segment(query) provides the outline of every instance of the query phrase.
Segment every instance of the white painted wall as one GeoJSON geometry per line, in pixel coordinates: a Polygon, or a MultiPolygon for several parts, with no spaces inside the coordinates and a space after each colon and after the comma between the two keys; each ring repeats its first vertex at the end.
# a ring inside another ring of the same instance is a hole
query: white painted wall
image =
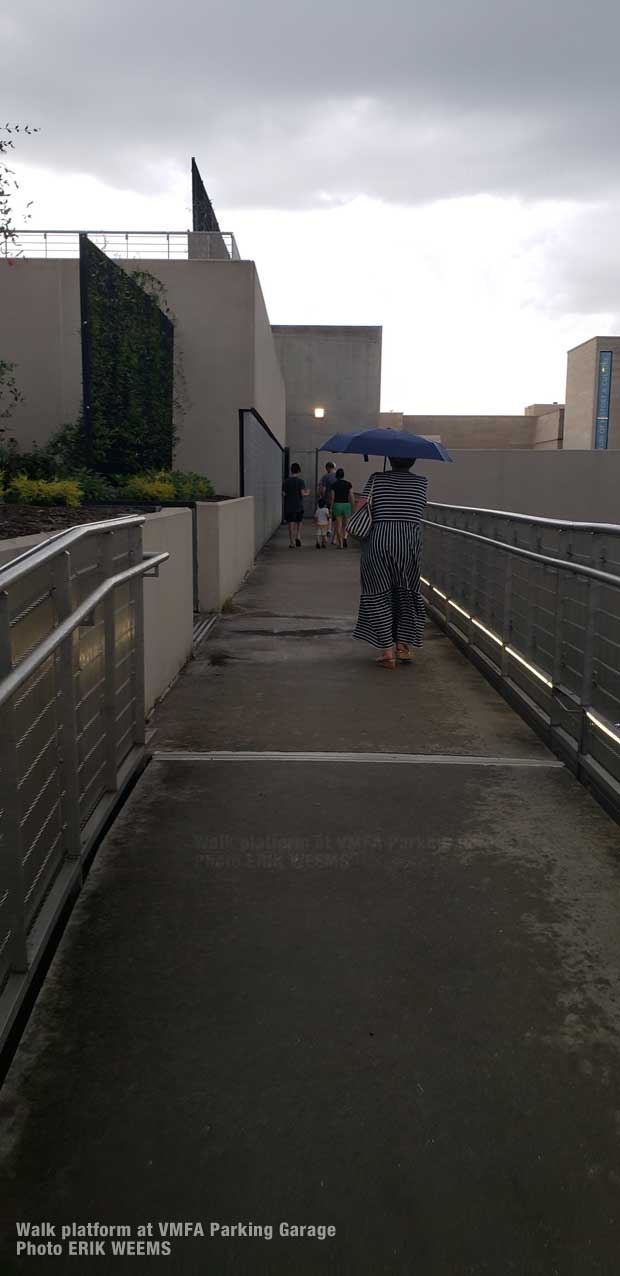
{"type": "Polygon", "coordinates": [[[170,558],[160,567],[159,578],[144,579],[145,675],[145,691],[146,713],[150,711],[172,682],[191,656],[193,628],[193,551],[192,514],[190,509],[167,509],[146,516],[143,531],[143,548],[147,551],[169,552],[170,558]]]}
{"type": "Polygon", "coordinates": [[[226,599],[234,594],[253,565],[255,554],[255,517],[253,496],[228,501],[198,503],[196,507],[197,525],[197,567],[199,611],[219,611],[226,599]]]}

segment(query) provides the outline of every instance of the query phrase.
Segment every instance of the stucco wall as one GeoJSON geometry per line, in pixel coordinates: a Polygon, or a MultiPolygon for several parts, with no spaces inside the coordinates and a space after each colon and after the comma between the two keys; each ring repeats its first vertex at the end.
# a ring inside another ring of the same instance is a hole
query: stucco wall
{"type": "Polygon", "coordinates": [[[506,510],[566,519],[620,523],[620,452],[544,450],[477,450],[452,451],[455,463],[417,462],[416,471],[429,475],[429,501],[506,510]]]}
{"type": "Polygon", "coordinates": [[[7,433],[16,437],[24,450],[30,450],[34,443],[42,446],[63,423],[76,420],[82,400],[79,275],[78,260],[27,260],[19,258],[12,262],[0,259],[0,358],[16,363],[15,378],[24,398],[6,422],[7,433]]]}
{"type": "Polygon", "coordinates": [[[255,553],[255,517],[253,496],[222,502],[198,503],[196,507],[197,525],[197,557],[198,601],[199,611],[219,611],[226,599],[234,594],[253,565],[255,553]]]}
{"type": "Polygon", "coordinates": [[[143,548],[147,551],[168,551],[171,558],[161,566],[158,578],[144,579],[145,669],[145,698],[147,714],[191,656],[193,627],[193,575],[192,514],[190,509],[168,509],[146,516],[143,531],[143,548]]]}

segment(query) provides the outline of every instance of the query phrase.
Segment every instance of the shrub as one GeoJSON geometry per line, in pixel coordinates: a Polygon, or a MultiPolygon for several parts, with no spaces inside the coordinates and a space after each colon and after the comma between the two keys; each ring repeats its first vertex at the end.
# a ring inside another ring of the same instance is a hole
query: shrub
{"type": "Polygon", "coordinates": [[[110,480],[84,467],[76,467],[69,472],[67,477],[77,482],[82,492],[83,501],[96,503],[116,500],[119,496],[119,492],[110,480]]]}
{"type": "Polygon", "coordinates": [[[0,444],[0,465],[4,471],[7,479],[19,474],[35,479],[46,478],[54,478],[56,474],[56,467],[46,448],[39,448],[35,445],[31,452],[20,452],[14,440],[11,440],[7,443],[0,444]]]}
{"type": "Polygon", "coordinates": [[[129,499],[145,501],[188,501],[205,499],[214,495],[213,487],[208,479],[196,473],[164,470],[151,470],[139,474],[122,477],[116,475],[113,480],[118,485],[120,490],[117,494],[129,499]]]}
{"type": "Polygon", "coordinates": [[[205,477],[196,473],[173,470],[170,475],[174,486],[176,500],[199,500],[214,496],[214,490],[210,481],[205,477]]]}
{"type": "Polygon", "coordinates": [[[147,472],[127,477],[124,481],[120,495],[131,500],[150,502],[165,501],[173,501],[175,497],[175,489],[169,472],[162,471],[158,472],[147,472]]]}
{"type": "Polygon", "coordinates": [[[66,472],[86,468],[85,446],[83,432],[83,421],[81,413],[76,421],[63,424],[50,438],[44,449],[46,457],[57,472],[66,472]]]}
{"type": "Polygon", "coordinates": [[[6,492],[5,499],[12,502],[34,505],[61,505],[73,507],[78,506],[81,502],[82,492],[79,483],[73,479],[65,479],[53,480],[29,478],[25,473],[20,473],[11,478],[6,492]]]}

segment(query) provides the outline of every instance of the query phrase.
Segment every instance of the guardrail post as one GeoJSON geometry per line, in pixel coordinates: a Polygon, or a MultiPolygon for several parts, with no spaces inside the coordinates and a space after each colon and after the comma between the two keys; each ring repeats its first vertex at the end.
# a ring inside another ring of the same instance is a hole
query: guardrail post
{"type": "MultiPolygon", "coordinates": [[[[25,892],[22,853],[21,812],[17,766],[17,749],[14,707],[12,699],[5,706],[3,712],[3,729],[0,733],[0,768],[4,779],[3,808],[3,821],[6,831],[5,845],[3,851],[9,895],[8,902],[11,936],[11,968],[20,973],[28,970],[27,934],[25,920],[25,892]]],[[[11,642],[8,595],[3,591],[0,595],[0,678],[10,673],[12,666],[11,642]]]]}
{"type": "Polygon", "coordinates": [[[563,637],[564,608],[563,595],[563,578],[561,569],[557,567],[556,572],[554,617],[553,646],[552,681],[550,723],[552,730],[560,725],[560,720],[558,714],[558,708],[562,708],[557,695],[557,690],[560,686],[562,681],[564,644],[563,637]]]}
{"type": "MultiPolygon", "coordinates": [[[[81,854],[81,836],[79,798],[79,765],[78,760],[74,657],[74,637],[72,633],[61,643],[58,654],[58,668],[60,688],[60,718],[62,729],[62,747],[58,754],[62,771],[64,793],[61,799],[65,837],[65,852],[68,859],[78,859],[81,854]]],[[[70,553],[66,550],[53,562],[53,584],[57,621],[65,620],[72,612],[71,589],[71,568],[70,553]]]]}
{"type": "Polygon", "coordinates": [[[501,654],[501,669],[503,677],[508,677],[509,658],[507,648],[511,641],[512,623],[511,607],[512,603],[512,556],[509,552],[505,554],[503,614],[502,621],[502,638],[503,646],[501,654]]]}
{"type": "MultiPolygon", "coordinates": [[[[144,607],[143,592],[144,586],[142,576],[131,581],[130,592],[134,621],[133,662],[134,713],[134,742],[139,745],[145,744],[145,689],[144,666],[144,607]]],[[[136,564],[142,561],[143,554],[141,525],[130,529],[130,561],[136,564]]]]}
{"type": "MultiPolygon", "coordinates": [[[[105,774],[105,789],[111,791],[117,791],[118,785],[116,723],[116,632],[115,591],[111,591],[103,601],[104,623],[104,692],[105,774]]],[[[103,533],[102,558],[104,578],[109,579],[114,573],[114,532],[103,533]]]]}
{"type": "Polygon", "coordinates": [[[579,753],[582,757],[586,750],[588,726],[587,711],[591,704],[592,690],[595,681],[594,660],[594,647],[596,636],[596,626],[601,596],[601,585],[597,580],[587,579],[587,616],[584,637],[583,669],[581,693],[581,718],[579,748],[579,753]]]}

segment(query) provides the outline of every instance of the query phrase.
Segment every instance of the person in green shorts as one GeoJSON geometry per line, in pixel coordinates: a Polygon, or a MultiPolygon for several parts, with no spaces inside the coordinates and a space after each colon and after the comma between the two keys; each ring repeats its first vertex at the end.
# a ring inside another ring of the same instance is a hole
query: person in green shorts
{"type": "Polygon", "coordinates": [[[331,510],[334,522],[333,545],[338,544],[342,548],[347,548],[347,521],[352,512],[352,484],[345,478],[343,469],[339,468],[336,472],[336,479],[331,488],[332,503],[331,510]]]}

